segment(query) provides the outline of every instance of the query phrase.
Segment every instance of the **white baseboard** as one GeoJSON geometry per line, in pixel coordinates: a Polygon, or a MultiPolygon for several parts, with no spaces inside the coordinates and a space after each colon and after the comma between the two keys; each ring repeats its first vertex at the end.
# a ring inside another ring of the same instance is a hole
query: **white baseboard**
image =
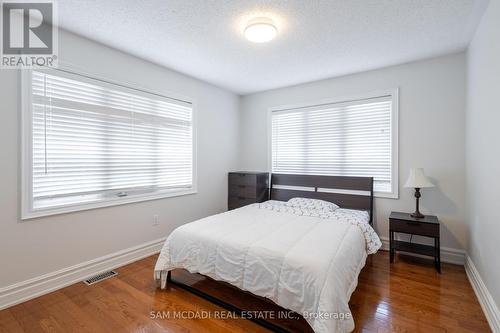
{"type": "MultiPolygon", "coordinates": [[[[466,256],[465,251],[458,249],[451,248],[445,247],[441,247],[441,261],[447,263],[455,264],[460,265],[464,265],[466,256]]],[[[382,246],[383,250],[389,251],[389,239],[381,236],[382,246]]],[[[411,254],[417,256],[421,257],[415,254],[411,254]]],[[[421,256],[427,258],[429,257],[421,256]]]]}
{"type": "Polygon", "coordinates": [[[166,238],[162,238],[120,251],[66,268],[24,281],[6,287],[0,288],[0,310],[26,301],[81,281],[89,277],[127,264],[149,256],[159,252],[166,238]]]}
{"type": "Polygon", "coordinates": [[[496,304],[483,281],[473,262],[467,254],[465,264],[465,270],[471,284],[482,308],[485,315],[491,328],[494,333],[500,333],[500,312],[496,304]]]}

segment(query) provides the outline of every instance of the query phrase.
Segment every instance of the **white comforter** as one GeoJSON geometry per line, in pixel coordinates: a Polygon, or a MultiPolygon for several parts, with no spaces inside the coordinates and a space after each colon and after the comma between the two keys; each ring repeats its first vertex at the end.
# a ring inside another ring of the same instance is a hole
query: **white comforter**
{"type": "Polygon", "coordinates": [[[348,305],[348,301],[357,284],[357,277],[366,260],[367,252],[375,252],[380,246],[380,241],[367,222],[368,214],[342,209],[338,209],[327,216],[320,216],[314,212],[285,211],[281,203],[269,202],[265,204],[256,204],[205,218],[179,227],[167,238],[155,267],[155,278],[161,281],[161,287],[165,288],[167,271],[177,268],[183,268],[193,273],[200,273],[218,280],[224,281],[260,296],[267,297],[279,305],[303,315],[315,332],[351,332],[355,327],[348,305]]]}

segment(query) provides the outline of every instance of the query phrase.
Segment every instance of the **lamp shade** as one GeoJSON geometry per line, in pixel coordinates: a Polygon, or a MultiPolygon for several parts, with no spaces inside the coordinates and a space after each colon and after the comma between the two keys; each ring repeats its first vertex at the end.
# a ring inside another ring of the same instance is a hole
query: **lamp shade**
{"type": "Polygon", "coordinates": [[[404,186],[405,187],[415,188],[419,188],[434,187],[434,184],[425,176],[423,168],[411,168],[410,171],[408,179],[404,186]]]}

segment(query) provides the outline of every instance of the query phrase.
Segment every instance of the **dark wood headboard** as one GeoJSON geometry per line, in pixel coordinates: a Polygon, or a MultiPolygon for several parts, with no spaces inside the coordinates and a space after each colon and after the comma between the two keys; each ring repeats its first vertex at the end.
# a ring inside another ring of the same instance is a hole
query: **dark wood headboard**
{"type": "Polygon", "coordinates": [[[373,224],[373,177],[367,177],[327,176],[313,175],[271,174],[270,199],[282,201],[287,201],[294,197],[302,197],[315,199],[319,199],[335,203],[341,208],[363,210],[367,211],[370,216],[370,224],[373,224]]]}

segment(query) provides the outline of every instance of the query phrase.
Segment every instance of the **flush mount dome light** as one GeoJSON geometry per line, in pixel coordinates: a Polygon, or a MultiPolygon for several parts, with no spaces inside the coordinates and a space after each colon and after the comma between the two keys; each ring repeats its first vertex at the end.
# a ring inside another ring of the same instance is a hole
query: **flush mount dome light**
{"type": "Polygon", "coordinates": [[[249,41],[257,43],[263,43],[268,42],[275,38],[277,34],[277,29],[272,20],[264,17],[258,17],[260,18],[255,18],[249,21],[244,31],[244,35],[249,41]]]}

